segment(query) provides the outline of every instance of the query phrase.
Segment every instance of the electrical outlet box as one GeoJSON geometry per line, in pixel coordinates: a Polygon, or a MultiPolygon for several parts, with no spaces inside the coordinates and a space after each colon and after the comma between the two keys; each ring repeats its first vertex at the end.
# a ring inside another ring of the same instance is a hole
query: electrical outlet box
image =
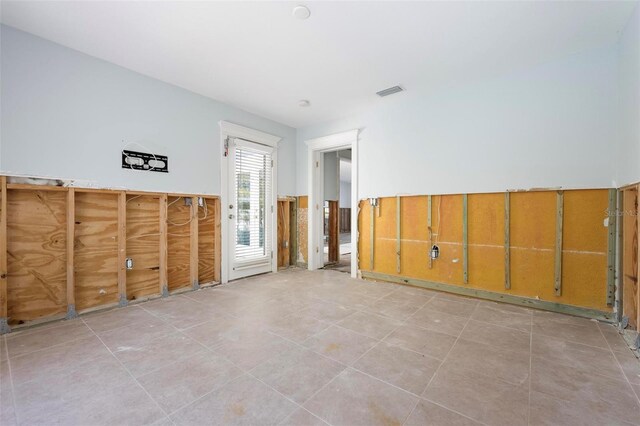
{"type": "Polygon", "coordinates": [[[191,206],[192,204],[192,198],[190,197],[184,197],[185,206],[191,206]]]}
{"type": "Polygon", "coordinates": [[[197,202],[199,207],[204,207],[204,198],[202,197],[197,197],[197,202]]]}
{"type": "Polygon", "coordinates": [[[134,263],[132,258],[126,258],[125,261],[125,266],[127,270],[132,270],[134,266],[134,263]]]}

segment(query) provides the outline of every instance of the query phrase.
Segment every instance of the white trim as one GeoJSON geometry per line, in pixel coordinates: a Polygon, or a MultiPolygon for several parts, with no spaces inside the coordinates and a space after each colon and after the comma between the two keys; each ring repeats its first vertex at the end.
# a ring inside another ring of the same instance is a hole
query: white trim
{"type": "Polygon", "coordinates": [[[221,217],[221,278],[221,283],[227,283],[229,279],[229,266],[230,262],[229,253],[229,221],[228,217],[229,211],[229,166],[228,157],[225,157],[225,140],[228,138],[239,138],[252,142],[268,146],[273,147],[273,151],[272,158],[274,163],[272,173],[272,201],[273,209],[271,225],[272,233],[271,241],[273,253],[273,259],[271,263],[271,272],[277,272],[277,196],[278,192],[277,185],[278,180],[277,175],[277,147],[282,138],[260,131],[225,121],[220,121],[220,145],[221,167],[221,207],[220,211],[221,217]]]}
{"type": "Polygon", "coordinates": [[[358,216],[358,137],[359,129],[349,131],[314,139],[305,142],[308,148],[308,270],[314,270],[323,267],[323,252],[320,247],[322,228],[320,219],[323,215],[318,214],[320,205],[323,182],[323,170],[320,166],[323,162],[323,153],[345,149],[352,149],[351,214],[351,243],[352,247],[351,258],[351,276],[357,279],[357,261],[358,257],[357,238],[358,228],[357,224],[358,216]]]}

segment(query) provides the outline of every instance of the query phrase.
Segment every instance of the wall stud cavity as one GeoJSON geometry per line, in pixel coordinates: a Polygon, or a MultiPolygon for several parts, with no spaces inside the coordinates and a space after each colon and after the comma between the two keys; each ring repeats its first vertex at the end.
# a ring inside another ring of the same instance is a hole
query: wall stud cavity
{"type": "Polygon", "coordinates": [[[555,278],[554,282],[555,296],[562,296],[562,260],[563,238],[563,191],[557,191],[556,204],[556,227],[555,250],[555,278]]]}
{"type": "Polygon", "coordinates": [[[505,256],[505,289],[511,289],[510,272],[510,193],[506,191],[505,196],[505,209],[504,236],[505,240],[504,244],[505,256]]]}
{"type": "Polygon", "coordinates": [[[616,252],[616,238],[617,216],[617,189],[609,189],[608,210],[607,222],[608,230],[607,263],[607,286],[606,301],[608,306],[613,306],[615,289],[615,274],[616,252]]]}
{"type": "Polygon", "coordinates": [[[468,284],[468,236],[468,199],[467,194],[463,194],[463,273],[464,283],[468,284]]]}

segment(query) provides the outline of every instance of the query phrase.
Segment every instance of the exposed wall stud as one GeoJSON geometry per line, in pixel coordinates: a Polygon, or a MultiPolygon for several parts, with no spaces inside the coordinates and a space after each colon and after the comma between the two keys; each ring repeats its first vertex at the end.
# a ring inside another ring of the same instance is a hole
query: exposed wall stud
{"type": "MultiPolygon", "coordinates": [[[[168,198],[167,194],[162,194],[159,198],[159,214],[160,218],[159,229],[160,236],[159,241],[159,279],[160,293],[163,297],[167,297],[169,294],[168,281],[168,198]]],[[[192,202],[191,208],[194,207],[192,202]]]]}
{"type": "Polygon", "coordinates": [[[505,256],[505,289],[511,289],[510,272],[510,193],[506,191],[505,196],[505,213],[504,230],[505,240],[504,244],[505,256]]]}
{"type": "Polygon", "coordinates": [[[8,324],[8,279],[7,256],[7,197],[6,176],[0,177],[0,184],[1,188],[0,193],[0,276],[0,335],[11,332],[11,328],[8,324]]]}
{"type": "Polygon", "coordinates": [[[190,239],[190,279],[193,289],[196,290],[200,288],[198,277],[199,258],[198,255],[198,209],[197,200],[193,199],[191,206],[190,239]]]}
{"type": "Polygon", "coordinates": [[[401,197],[397,196],[396,216],[397,238],[396,248],[397,254],[397,273],[401,273],[401,197]]]}
{"type": "Polygon", "coordinates": [[[608,216],[608,244],[607,248],[608,252],[607,261],[607,280],[606,301],[608,306],[613,306],[615,291],[615,275],[616,253],[616,238],[617,216],[617,189],[609,189],[608,216]]]}
{"type": "Polygon", "coordinates": [[[467,194],[463,194],[463,271],[464,283],[468,284],[468,236],[468,199],[467,194]]]}
{"type": "Polygon", "coordinates": [[[554,280],[555,296],[562,296],[562,261],[563,239],[563,191],[557,191],[556,214],[556,229],[555,252],[555,278],[554,280]]]}
{"type": "Polygon", "coordinates": [[[126,255],[126,193],[123,191],[118,194],[118,238],[118,283],[119,305],[121,307],[128,305],[126,290],[126,267],[125,263],[126,255]]]}
{"type": "Polygon", "coordinates": [[[75,231],[75,192],[74,188],[69,188],[67,195],[67,207],[66,216],[67,220],[66,237],[66,286],[67,310],[66,319],[71,319],[77,317],[77,313],[75,307],[75,282],[74,259],[75,231]]]}
{"type": "Polygon", "coordinates": [[[433,265],[433,259],[430,252],[433,242],[432,218],[432,196],[428,194],[427,199],[427,221],[428,237],[429,241],[428,248],[429,268],[431,269],[433,265]]]}
{"type": "Polygon", "coordinates": [[[373,271],[374,269],[374,265],[375,243],[375,203],[370,199],[370,270],[373,271]]]}

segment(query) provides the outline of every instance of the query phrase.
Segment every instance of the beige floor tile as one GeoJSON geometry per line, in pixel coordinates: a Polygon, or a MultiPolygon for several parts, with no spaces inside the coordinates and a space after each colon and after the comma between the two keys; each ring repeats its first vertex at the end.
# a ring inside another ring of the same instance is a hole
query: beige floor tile
{"type": "Polygon", "coordinates": [[[328,424],[319,418],[303,408],[300,408],[278,425],[283,426],[327,426],[328,424]]]}
{"type": "Polygon", "coordinates": [[[637,399],[633,397],[630,386],[627,381],[618,380],[591,372],[586,372],[555,363],[551,360],[534,358],[532,361],[531,390],[541,392],[570,402],[579,401],[588,404],[613,418],[633,423],[640,419],[640,405],[637,399]]]}
{"type": "Polygon", "coordinates": [[[421,303],[417,303],[410,301],[404,301],[390,300],[386,298],[382,298],[364,310],[367,312],[392,318],[397,320],[402,321],[407,319],[423,306],[427,302],[421,303]]]}
{"type": "Polygon", "coordinates": [[[50,326],[42,328],[37,327],[35,328],[17,332],[8,336],[6,341],[8,352],[10,358],[47,348],[81,338],[92,336],[93,332],[79,319],[68,321],[63,321],[54,326],[50,326]]]}
{"type": "Polygon", "coordinates": [[[531,333],[501,326],[495,325],[473,320],[471,319],[460,336],[460,337],[473,342],[487,344],[510,351],[530,353],[530,349],[531,333]]]}
{"type": "Polygon", "coordinates": [[[465,318],[469,318],[473,313],[477,307],[477,303],[473,303],[473,304],[462,301],[439,297],[437,296],[428,302],[426,306],[429,309],[465,318]]]}
{"type": "Polygon", "coordinates": [[[154,399],[167,413],[171,413],[203,396],[207,393],[224,385],[231,380],[240,376],[243,372],[221,357],[206,351],[168,365],[160,369],[138,378],[140,383],[154,399]]]}
{"type": "Polygon", "coordinates": [[[118,350],[114,354],[136,378],[152,371],[160,369],[169,364],[183,360],[206,350],[201,344],[178,332],[174,332],[170,334],[163,335],[140,346],[118,350]]]}
{"type": "Polygon", "coordinates": [[[106,391],[97,386],[90,389],[81,388],[77,390],[72,389],[67,392],[60,392],[60,389],[43,389],[44,393],[35,395],[41,402],[24,411],[18,408],[18,419],[23,424],[34,424],[89,425],[133,425],[150,424],[164,418],[166,416],[144,390],[134,383],[128,383],[121,386],[110,389],[106,391]]]}
{"type": "Polygon", "coordinates": [[[422,393],[440,365],[440,360],[396,346],[381,342],[356,362],[352,367],[400,388],[418,395],[422,393]]]}
{"type": "Polygon", "coordinates": [[[296,346],[282,337],[266,332],[256,332],[241,335],[235,340],[229,340],[214,348],[214,352],[224,357],[242,369],[249,370],[270,358],[278,356],[296,346]]]}
{"type": "Polygon", "coordinates": [[[528,313],[516,313],[499,309],[491,305],[480,304],[471,317],[474,320],[480,321],[491,324],[501,326],[512,328],[526,332],[530,332],[532,323],[532,315],[528,313]]]}
{"type": "Polygon", "coordinates": [[[553,426],[560,425],[577,425],[592,426],[615,425],[632,425],[633,423],[625,422],[615,418],[610,417],[607,410],[604,411],[586,401],[573,401],[569,402],[565,400],[532,390],[530,402],[531,406],[530,411],[530,425],[534,426],[543,425],[553,426]]]}
{"type": "Polygon", "coordinates": [[[426,400],[421,400],[416,407],[410,416],[404,424],[406,426],[476,426],[481,424],[466,417],[438,405],[426,400]]]}
{"type": "Polygon", "coordinates": [[[612,377],[620,380],[624,380],[624,376],[613,354],[610,350],[584,345],[577,343],[542,335],[534,334],[532,337],[532,356],[537,359],[545,359],[561,365],[578,369],[587,372],[592,372],[612,377]]]}
{"type": "Polygon", "coordinates": [[[615,357],[620,364],[625,375],[631,384],[636,385],[640,385],[640,360],[629,350],[624,351],[620,351],[614,352],[615,357]]]}
{"type": "Polygon", "coordinates": [[[326,322],[334,323],[343,319],[356,312],[356,310],[343,305],[330,302],[326,302],[317,300],[307,306],[304,310],[300,311],[300,314],[305,315],[309,315],[326,322]]]}
{"type": "Polygon", "coordinates": [[[245,375],[234,380],[223,387],[212,392],[190,405],[185,407],[170,417],[176,425],[202,425],[206,424],[225,425],[275,425],[282,421],[296,410],[296,405],[256,379],[245,375]]]}
{"type": "Polygon", "coordinates": [[[573,321],[573,317],[565,323],[554,320],[550,320],[545,317],[541,320],[534,315],[532,331],[535,334],[545,335],[565,340],[606,349],[610,349],[598,326],[592,322],[580,322],[580,325],[576,325],[573,321]]]}
{"type": "Polygon", "coordinates": [[[312,316],[308,315],[293,314],[288,316],[280,317],[270,323],[267,327],[270,331],[280,336],[293,341],[297,343],[301,343],[310,337],[329,327],[332,324],[320,320],[312,316]]]}
{"type": "Polygon", "coordinates": [[[379,425],[401,425],[408,416],[418,400],[415,396],[356,371],[352,369],[347,369],[306,403],[305,408],[329,423],[336,426],[379,425]]]}
{"type": "Polygon", "coordinates": [[[143,305],[143,308],[158,317],[180,330],[185,329],[197,324],[217,319],[222,315],[217,313],[215,308],[202,303],[199,303],[183,296],[163,298],[143,305]]]}
{"type": "Polygon", "coordinates": [[[383,338],[394,330],[398,328],[402,323],[396,320],[377,315],[362,312],[358,312],[337,323],[340,327],[346,328],[374,339],[379,340],[383,338]]]}
{"type": "Polygon", "coordinates": [[[598,322],[594,320],[579,317],[541,310],[533,310],[533,320],[534,324],[546,324],[551,323],[591,327],[598,326],[598,322]]]}
{"type": "Polygon", "coordinates": [[[97,333],[101,333],[121,327],[130,325],[148,323],[160,323],[159,319],[140,307],[140,304],[123,308],[115,308],[106,312],[90,314],[82,317],[87,326],[97,333]]]}
{"type": "Polygon", "coordinates": [[[312,350],[344,364],[349,365],[354,362],[375,345],[377,341],[347,329],[336,326],[333,326],[307,340],[302,344],[312,350]]]}
{"type": "Polygon", "coordinates": [[[600,329],[602,332],[605,339],[613,351],[618,351],[623,352],[629,350],[629,346],[622,336],[619,333],[616,328],[611,325],[605,324],[600,324],[600,329]]]}
{"type": "Polygon", "coordinates": [[[297,403],[302,404],[343,370],[345,366],[320,355],[310,350],[301,348],[295,348],[287,352],[270,359],[251,370],[251,374],[297,403]]]}
{"type": "Polygon", "coordinates": [[[138,350],[157,338],[166,336],[173,333],[177,330],[163,321],[158,322],[148,322],[129,325],[97,334],[100,338],[109,349],[113,352],[138,350]]]}
{"type": "Polygon", "coordinates": [[[451,293],[443,292],[436,292],[435,298],[442,300],[448,300],[457,302],[462,303],[466,303],[474,306],[479,304],[480,300],[475,298],[463,296],[451,293]]]}
{"type": "Polygon", "coordinates": [[[0,336],[0,362],[4,361],[8,359],[5,336],[0,336]]]}
{"type": "Polygon", "coordinates": [[[462,331],[468,320],[465,318],[429,308],[429,302],[424,307],[419,310],[406,321],[409,324],[413,324],[436,331],[452,335],[452,336],[457,337],[462,331]]]}
{"type": "Polygon", "coordinates": [[[527,352],[516,352],[508,350],[495,346],[470,341],[460,338],[454,346],[443,364],[443,368],[448,367],[449,370],[463,370],[476,371],[496,379],[516,385],[520,385],[527,382],[529,378],[530,360],[530,354],[527,352]]]}
{"type": "Polygon", "coordinates": [[[262,324],[226,316],[215,320],[196,325],[183,331],[183,333],[187,335],[202,344],[210,348],[214,348],[226,342],[238,340],[242,336],[249,333],[255,333],[267,330],[262,324]]]}
{"type": "Polygon", "coordinates": [[[92,335],[89,337],[76,340],[57,346],[19,356],[11,360],[11,365],[12,377],[15,385],[45,377],[62,372],[77,365],[100,357],[111,356],[110,352],[96,336],[92,335]]]}
{"type": "Polygon", "coordinates": [[[505,382],[477,371],[461,370],[451,366],[442,366],[426,390],[423,395],[427,399],[482,423],[494,425],[501,425],[514,426],[527,424],[528,400],[528,382],[518,385],[505,382]]]}
{"type": "Polygon", "coordinates": [[[388,343],[410,349],[438,359],[443,360],[452,348],[456,340],[454,336],[436,331],[427,329],[413,325],[404,324],[397,329],[383,340],[388,343]]]}

